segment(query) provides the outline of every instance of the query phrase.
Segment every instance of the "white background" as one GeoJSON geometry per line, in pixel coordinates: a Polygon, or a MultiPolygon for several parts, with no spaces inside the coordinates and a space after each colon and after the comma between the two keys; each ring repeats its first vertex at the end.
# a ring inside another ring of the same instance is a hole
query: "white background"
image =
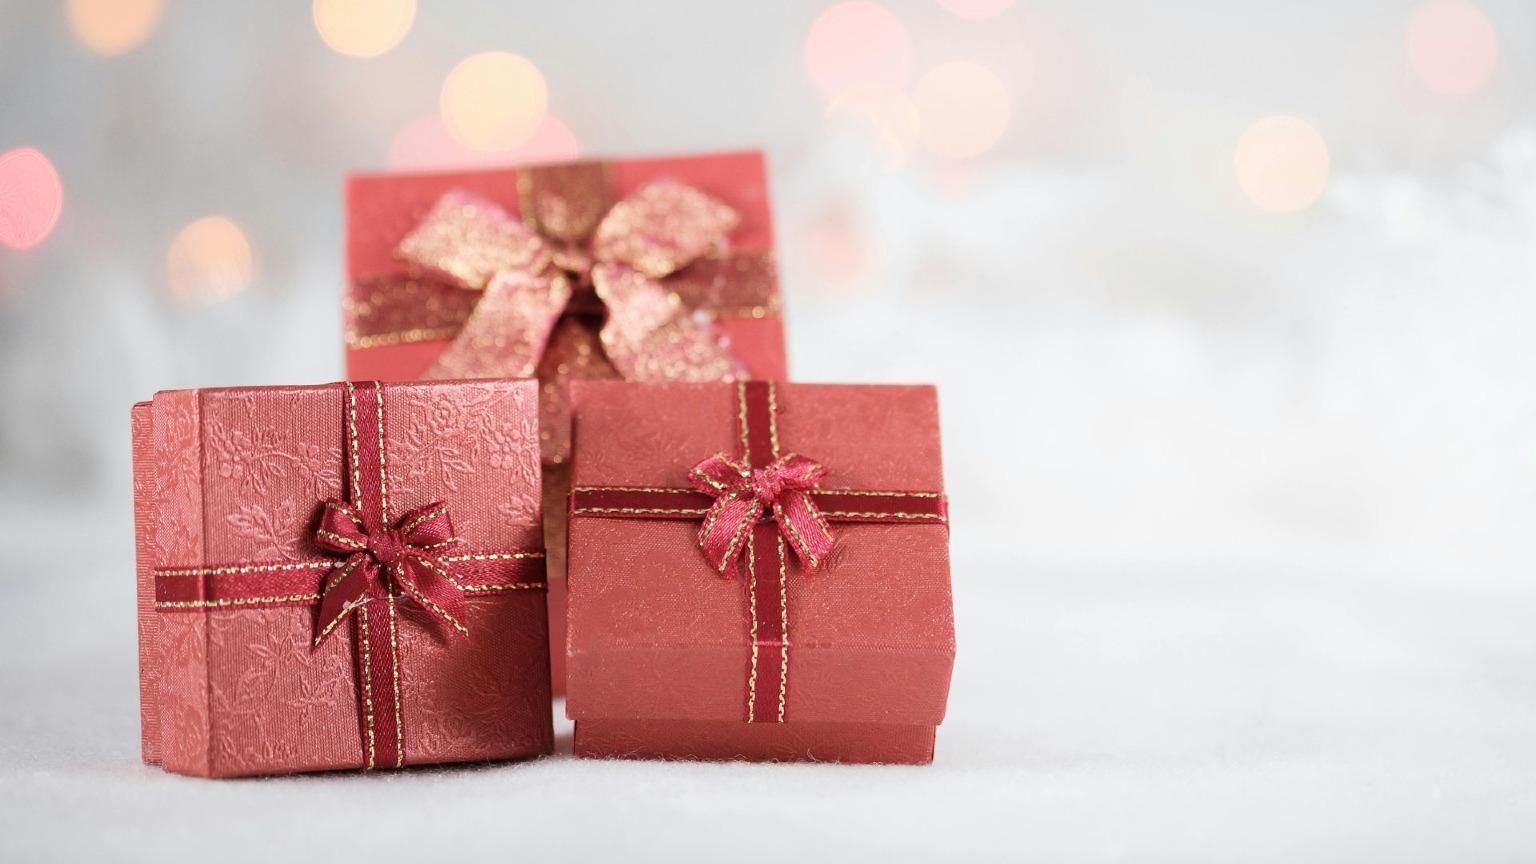
{"type": "Polygon", "coordinates": [[[1499,38],[1499,60],[1488,86],[1462,99],[1431,94],[1407,60],[1411,2],[1022,2],[990,22],[963,21],[930,2],[887,2],[911,34],[914,81],[932,63],[965,58],[993,68],[1011,93],[1008,131],[986,155],[958,164],[916,151],[896,167],[864,127],[832,117],[805,76],[805,35],[826,3],[425,3],[403,44],[378,60],[342,58],[319,40],[306,3],[171,3],[148,42],[121,58],[92,55],[72,36],[61,4],[0,0],[0,151],[25,143],[46,152],[64,179],[63,219],[39,248],[0,254],[0,859],[264,860],[377,852],[377,860],[465,858],[815,861],[860,857],[1073,860],[1508,860],[1536,856],[1536,399],[1536,9],[1514,0],[1480,0],[1499,38]],[[138,764],[127,408],[160,388],[338,380],[342,175],[384,165],[394,130],[435,107],[442,78],[463,55],[513,50],[537,62],[584,155],[652,154],[763,146],[771,161],[793,375],[807,381],[930,381],[941,385],[960,652],[935,764],[919,768],[598,763],[556,758],[506,766],[227,782],[188,781],[138,764]],[[1332,170],[1321,198],[1300,213],[1266,213],[1245,199],[1233,176],[1233,145],[1251,121],[1276,112],[1305,117],[1326,139],[1332,170]],[[220,304],[188,305],[166,292],[165,250],[183,224],[215,213],[242,226],[257,259],[252,287],[220,304]]]}

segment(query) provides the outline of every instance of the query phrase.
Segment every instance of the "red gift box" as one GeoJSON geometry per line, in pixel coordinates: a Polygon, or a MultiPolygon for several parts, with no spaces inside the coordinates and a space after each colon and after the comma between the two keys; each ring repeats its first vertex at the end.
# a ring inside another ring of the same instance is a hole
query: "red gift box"
{"type": "Polygon", "coordinates": [[[228,776],[509,758],[548,753],[552,749],[537,426],[537,385],[529,380],[431,384],[364,384],[167,391],[133,408],[133,437],[143,751],[145,760],[181,774],[228,776]]]}
{"type": "MultiPolygon", "coordinates": [[[[593,378],[708,381],[747,377],[785,378],[784,348],[766,176],[762,153],[742,152],[674,158],[592,161],[457,173],[358,175],[347,186],[346,368],[349,377],[401,381],[436,378],[537,377],[543,383],[541,411],[546,494],[562,503],[569,484],[569,381],[593,378]]],[[[551,635],[557,649],[563,642],[564,507],[555,506],[546,521],[550,563],[551,635]]],[[[563,682],[556,649],[556,689],[563,682]]]]}
{"type": "Polygon", "coordinates": [[[775,383],[643,385],[582,381],[574,390],[574,486],[570,501],[567,713],[575,721],[574,752],[588,756],[918,763],[931,762],[936,728],[944,714],[954,654],[947,515],[942,483],[936,393],[931,387],[804,385],[775,383]]]}

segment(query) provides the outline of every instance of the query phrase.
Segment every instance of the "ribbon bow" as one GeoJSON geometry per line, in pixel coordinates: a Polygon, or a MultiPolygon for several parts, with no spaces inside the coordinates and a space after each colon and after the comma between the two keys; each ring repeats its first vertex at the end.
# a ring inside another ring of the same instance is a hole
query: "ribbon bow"
{"type": "Polygon", "coordinates": [[[391,583],[462,635],[467,635],[464,588],[436,552],[458,542],[445,505],[441,501],[406,512],[391,529],[380,526],[370,529],[364,514],[351,504],[335,499],[325,500],[319,527],[315,535],[317,544],[325,550],[349,556],[331,573],[322,590],[315,645],[319,646],[345,617],[371,600],[389,596],[391,583]]]}
{"type": "Polygon", "coordinates": [[[700,462],[689,472],[689,479],[698,490],[715,497],[700,528],[699,543],[709,561],[722,574],[733,572],[746,547],[752,526],[769,514],[783,537],[808,571],[814,571],[835,543],[826,521],[811,495],[828,472],[820,463],[796,454],[786,455],[757,470],[719,453],[700,462]]]}
{"type": "Polygon", "coordinates": [[[747,377],[744,368],[725,348],[708,319],[695,316],[666,280],[695,261],[723,248],[740,219],[733,209],[689,185],[670,180],[653,180],[611,206],[595,184],[607,182],[604,174],[593,176],[589,166],[550,166],[526,173],[527,182],[541,187],[527,192],[522,222],[494,203],[462,191],[444,193],[422,222],[401,241],[395,255],[410,266],[457,287],[482,294],[452,342],[426,372],[425,378],[532,377],[558,320],[566,311],[607,313],[599,335],[604,354],[618,372],[629,380],[719,381],[747,377]]]}

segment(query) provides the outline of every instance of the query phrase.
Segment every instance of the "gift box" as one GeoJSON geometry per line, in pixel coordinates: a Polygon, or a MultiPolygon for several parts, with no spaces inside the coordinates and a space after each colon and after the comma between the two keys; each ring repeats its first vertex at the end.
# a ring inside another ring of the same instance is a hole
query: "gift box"
{"type": "MultiPolygon", "coordinates": [[[[456,173],[359,175],[347,185],[346,365],[348,377],[389,380],[537,376],[542,385],[542,450],[549,496],[562,503],[569,484],[569,381],[583,379],[715,381],[748,377],[785,378],[783,338],[765,170],[761,153],[745,152],[675,158],[591,161],[456,173]]],[[[556,506],[547,516],[552,638],[563,646],[563,589],[564,507],[556,506]]]]}
{"type": "Polygon", "coordinates": [[[377,383],[168,391],[134,407],[132,417],[143,755],[168,771],[203,776],[229,776],[511,758],[549,753],[552,746],[535,381],[478,381],[381,385],[377,383]]]}
{"type": "Polygon", "coordinates": [[[570,497],[567,714],[575,721],[574,751],[583,756],[915,763],[931,762],[936,730],[944,715],[954,654],[946,500],[943,493],[936,394],[931,387],[803,385],[752,381],[734,384],[657,384],[579,382],[574,389],[574,486],[570,497]]]}

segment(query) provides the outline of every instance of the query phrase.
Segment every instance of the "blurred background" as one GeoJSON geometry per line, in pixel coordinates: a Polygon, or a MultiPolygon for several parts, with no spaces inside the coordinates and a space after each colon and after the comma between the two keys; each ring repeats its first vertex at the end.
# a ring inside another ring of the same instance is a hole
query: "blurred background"
{"type": "MultiPolygon", "coordinates": [[[[134,767],[128,406],[161,388],[330,381],[341,377],[342,180],[348,172],[763,147],[769,156],[792,374],[808,381],[937,382],[943,403],[961,647],[947,740],[955,764],[1010,767],[989,799],[1057,816],[1058,853],[1089,811],[1121,817],[1121,834],[1079,838],[1100,853],[1210,849],[1204,828],[1170,836],[1158,808],[1219,799],[1220,825],[1266,831],[1265,808],[1308,801],[1292,828],[1355,852],[1391,834],[1409,851],[1529,851],[1536,706],[1532,524],[1536,517],[1536,7],[1520,0],[1300,2],[996,0],[459,3],[406,0],[223,3],[164,0],[0,1],[0,517],[17,552],[0,565],[0,673],[14,693],[8,755],[21,760],[44,730],[101,733],[97,750],[57,743],[58,765],[134,767]],[[1172,765],[1226,766],[1222,786],[1172,789],[1147,778],[1172,765]],[[48,624],[46,662],[22,634],[56,601],[75,610],[48,624]],[[1107,788],[1069,775],[1083,763],[1124,769],[1107,788]],[[104,721],[72,709],[83,674],[104,721]],[[65,571],[50,563],[63,545],[81,557],[65,571]],[[1027,787],[1042,771],[1067,786],[1027,787]]],[[[965,836],[1018,840],[996,824],[965,836]]],[[[21,771],[0,783],[35,790],[21,771]]]]}

